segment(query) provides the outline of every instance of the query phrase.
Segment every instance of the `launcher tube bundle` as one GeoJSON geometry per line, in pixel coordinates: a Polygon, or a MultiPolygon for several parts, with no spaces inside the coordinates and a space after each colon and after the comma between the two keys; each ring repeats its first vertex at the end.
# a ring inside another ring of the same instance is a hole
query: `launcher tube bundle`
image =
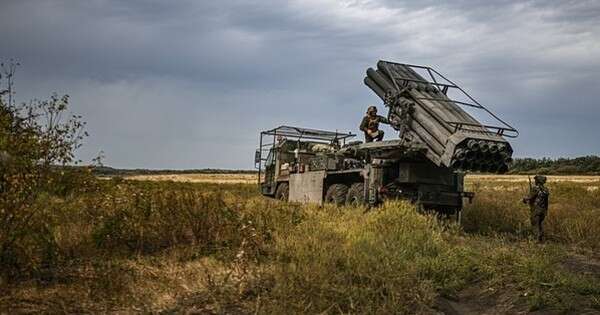
{"type": "Polygon", "coordinates": [[[370,67],[363,82],[380,97],[388,109],[388,118],[393,128],[398,131],[404,146],[424,147],[426,157],[438,166],[445,166],[456,170],[504,173],[508,170],[508,165],[512,160],[513,149],[504,137],[516,137],[519,132],[480,104],[457,85],[430,67],[403,64],[385,61],[378,61],[376,70],[370,67]],[[495,124],[483,124],[462,108],[470,108],[490,118],[495,124]],[[456,94],[462,98],[453,97],[456,94]]]}

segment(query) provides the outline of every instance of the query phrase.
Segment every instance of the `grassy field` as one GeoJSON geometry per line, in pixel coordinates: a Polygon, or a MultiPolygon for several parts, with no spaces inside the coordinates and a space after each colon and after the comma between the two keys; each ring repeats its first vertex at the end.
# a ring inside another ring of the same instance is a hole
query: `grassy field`
{"type": "Polygon", "coordinates": [[[217,183],[208,183],[205,176],[195,182],[187,174],[166,178],[178,181],[146,181],[157,178],[113,179],[101,181],[85,191],[64,196],[47,196],[36,203],[41,208],[39,234],[24,238],[15,246],[13,263],[5,266],[0,289],[0,312],[69,313],[127,312],[274,313],[333,313],[510,314],[530,311],[560,313],[600,313],[600,190],[600,178],[560,177],[550,179],[551,204],[547,227],[549,241],[542,245],[532,241],[527,220],[529,214],[520,199],[526,191],[526,177],[498,177],[470,176],[466,186],[477,193],[474,203],[466,206],[462,226],[417,214],[410,204],[394,202],[365,213],[363,208],[285,204],[260,196],[254,184],[227,182],[239,179],[235,175],[213,178],[217,183]]]}
{"type": "MultiPolygon", "coordinates": [[[[153,181],[170,181],[181,182],[204,183],[256,183],[257,179],[257,174],[162,174],[158,175],[137,175],[125,176],[124,178],[130,180],[153,181]]],[[[480,182],[484,181],[497,182],[527,183],[531,176],[523,175],[470,175],[467,176],[467,182],[480,182]]],[[[571,176],[557,176],[548,176],[548,182],[566,182],[589,183],[600,183],[600,176],[587,176],[583,175],[571,176]]],[[[518,186],[523,188],[523,185],[518,186]]]]}

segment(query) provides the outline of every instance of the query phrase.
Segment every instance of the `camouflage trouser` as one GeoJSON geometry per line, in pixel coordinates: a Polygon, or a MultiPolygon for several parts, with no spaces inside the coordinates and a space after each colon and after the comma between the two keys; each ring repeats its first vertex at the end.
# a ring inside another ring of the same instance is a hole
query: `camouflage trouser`
{"type": "Polygon", "coordinates": [[[375,141],[379,141],[383,140],[384,134],[384,132],[378,129],[377,134],[375,137],[370,136],[366,131],[365,134],[365,142],[370,143],[368,142],[373,142],[375,139],[375,141]]]}
{"type": "Polygon", "coordinates": [[[543,210],[539,209],[535,209],[531,211],[530,219],[532,227],[535,230],[538,241],[543,241],[544,237],[543,228],[543,222],[545,218],[546,214],[543,210]]]}

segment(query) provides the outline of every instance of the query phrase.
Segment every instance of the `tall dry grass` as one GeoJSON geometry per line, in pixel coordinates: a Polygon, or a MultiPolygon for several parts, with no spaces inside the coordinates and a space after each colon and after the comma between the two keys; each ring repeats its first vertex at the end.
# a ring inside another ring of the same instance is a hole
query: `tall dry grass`
{"type": "Polygon", "coordinates": [[[323,209],[309,208],[307,219],[290,231],[281,231],[277,236],[275,245],[276,255],[272,274],[274,286],[269,291],[265,309],[268,313],[279,313],[288,311],[294,313],[410,313],[426,311],[433,302],[438,292],[453,292],[463,287],[470,277],[464,273],[471,267],[468,252],[447,245],[444,239],[444,229],[434,218],[416,215],[413,207],[405,203],[390,203],[371,213],[364,214],[364,209],[327,207],[323,209]]]}
{"type": "Polygon", "coordinates": [[[273,239],[273,231],[302,220],[297,207],[259,198],[254,185],[234,184],[224,185],[126,181],[116,178],[109,181],[94,182],[84,190],[64,194],[44,193],[30,206],[35,208],[28,225],[23,227],[15,241],[5,248],[8,259],[2,259],[0,285],[0,312],[11,311],[18,305],[21,311],[44,312],[94,312],[117,311],[137,305],[156,307],[166,305],[155,301],[162,294],[181,291],[180,284],[190,288],[198,287],[215,268],[205,266],[205,262],[199,261],[209,257],[216,262],[208,265],[228,265],[236,259],[245,264],[257,263],[269,253],[267,244],[273,239]],[[188,270],[187,274],[168,275],[151,272],[158,269],[162,273],[165,269],[188,270]],[[181,277],[195,278],[199,282],[194,285],[181,277]]]}
{"type": "Polygon", "coordinates": [[[483,182],[473,189],[478,193],[474,203],[465,210],[464,228],[418,214],[410,204],[394,201],[364,214],[364,208],[326,206],[322,207],[283,203],[259,196],[254,185],[229,185],[126,181],[115,179],[74,194],[49,194],[39,199],[35,206],[43,207],[44,216],[32,218],[43,227],[36,237],[22,239],[17,245],[21,248],[17,265],[2,266],[19,274],[1,286],[0,310],[17,310],[34,312],[189,311],[212,313],[401,313],[430,312],[440,296],[453,299],[466,287],[492,288],[525,305],[531,310],[552,308],[567,311],[600,308],[600,302],[593,299],[600,294],[600,277],[563,268],[566,244],[597,248],[596,235],[583,229],[569,230],[572,225],[582,224],[591,229],[598,229],[590,209],[597,209],[598,197],[583,184],[559,183],[550,185],[552,196],[548,230],[553,239],[544,247],[527,240],[527,211],[519,201],[521,196],[507,184],[483,182]],[[579,199],[582,192],[589,193],[572,213],[558,206],[579,199]],[[558,213],[572,215],[561,220],[558,213]]]}
{"type": "Polygon", "coordinates": [[[30,214],[26,224],[14,227],[10,242],[3,243],[0,262],[2,282],[37,276],[51,277],[55,269],[72,261],[83,258],[107,255],[114,257],[154,253],[173,246],[191,246],[207,253],[213,253],[225,248],[233,248],[244,238],[240,231],[247,214],[233,200],[242,200],[257,193],[248,185],[224,185],[209,184],[197,185],[177,183],[128,182],[117,179],[109,181],[93,181],[84,189],[65,189],[69,193],[46,192],[39,195],[25,210],[30,214]]]}

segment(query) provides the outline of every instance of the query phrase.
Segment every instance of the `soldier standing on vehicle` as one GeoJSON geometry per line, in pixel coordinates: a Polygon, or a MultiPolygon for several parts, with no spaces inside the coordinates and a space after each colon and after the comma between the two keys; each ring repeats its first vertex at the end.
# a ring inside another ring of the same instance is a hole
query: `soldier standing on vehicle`
{"type": "Polygon", "coordinates": [[[365,136],[365,142],[380,141],[384,138],[384,132],[379,129],[379,123],[389,124],[389,120],[382,116],[377,115],[377,108],[374,106],[369,106],[366,115],[363,119],[360,125],[359,129],[364,132],[365,136]]]}
{"type": "Polygon", "coordinates": [[[537,238],[539,242],[542,242],[544,238],[543,229],[543,222],[548,212],[549,190],[544,185],[546,181],[546,177],[541,175],[536,175],[534,178],[535,185],[533,187],[530,182],[530,191],[528,196],[523,199],[523,203],[529,204],[530,210],[530,218],[532,226],[537,231],[537,238]]]}

